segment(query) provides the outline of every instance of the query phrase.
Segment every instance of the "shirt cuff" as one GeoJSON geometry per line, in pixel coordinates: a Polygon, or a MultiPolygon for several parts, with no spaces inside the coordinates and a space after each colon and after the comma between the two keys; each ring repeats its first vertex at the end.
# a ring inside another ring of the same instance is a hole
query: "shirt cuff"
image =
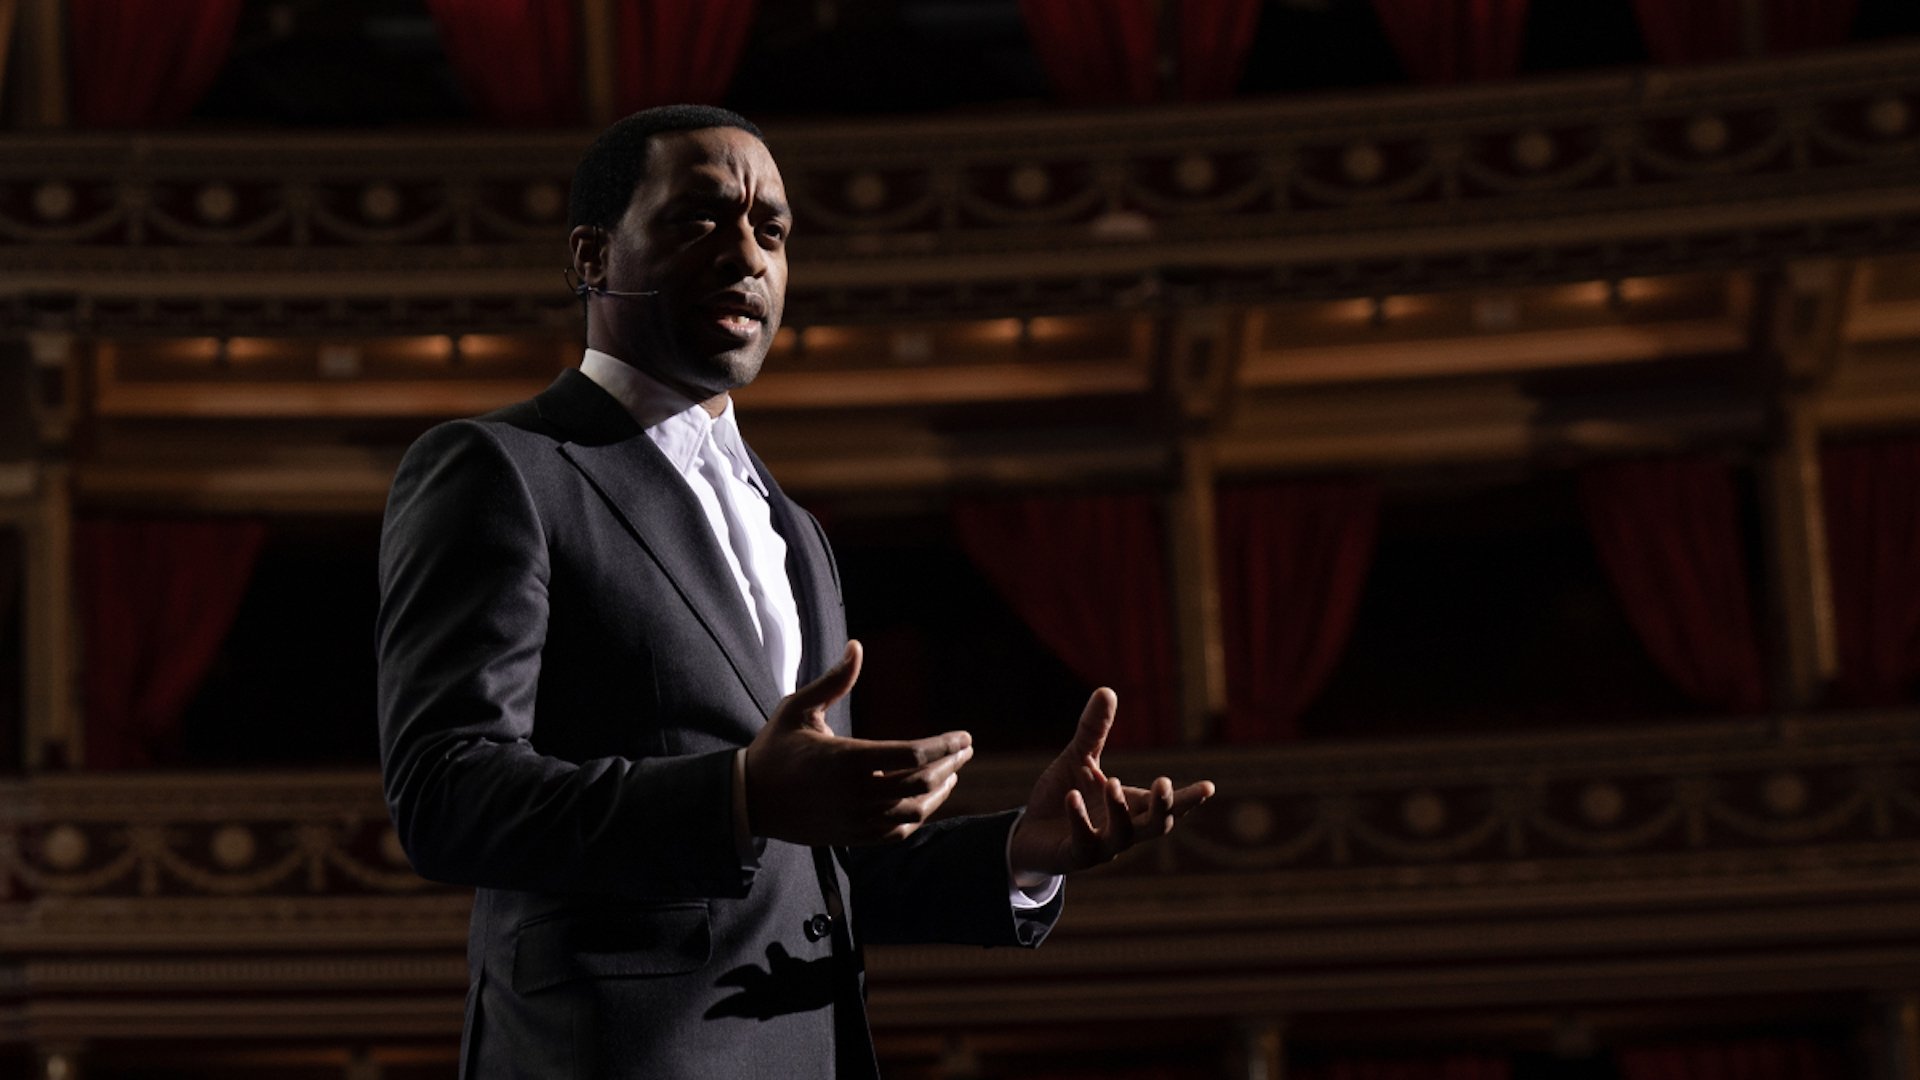
{"type": "Polygon", "coordinates": [[[1005,861],[1007,869],[1006,879],[1008,883],[1010,905],[1015,910],[1032,910],[1044,907],[1053,902],[1061,889],[1064,878],[1060,875],[1053,876],[1040,886],[1030,890],[1022,888],[1015,884],[1011,861],[1011,845],[1013,836],[1024,813],[1023,809],[1020,815],[1014,819],[1013,826],[1009,828],[1005,861]]]}
{"type": "Polygon", "coordinates": [[[746,769],[747,749],[743,747],[735,751],[732,766],[732,819],[736,850],[742,866],[749,866],[757,862],[758,855],[750,827],[746,786],[746,769]]]}

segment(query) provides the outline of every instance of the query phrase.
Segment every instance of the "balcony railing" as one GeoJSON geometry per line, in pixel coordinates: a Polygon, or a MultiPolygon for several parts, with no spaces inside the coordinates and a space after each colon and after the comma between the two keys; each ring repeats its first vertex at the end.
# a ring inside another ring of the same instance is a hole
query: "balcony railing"
{"type": "MultiPolygon", "coordinates": [[[[799,218],[792,320],[800,323],[907,317],[1057,314],[1169,302],[1386,295],[1473,283],[1614,278],[1821,255],[1920,249],[1920,46],[1903,43],[1765,63],[1182,109],[1020,115],[775,129],[770,135],[799,218]]],[[[546,327],[574,318],[561,282],[566,181],[587,133],[301,135],[272,134],[10,135],[0,139],[0,295],[7,324],[170,333],[206,328],[484,332],[546,327]]]]}
{"type": "MultiPolygon", "coordinates": [[[[1156,770],[1219,781],[1221,797],[1168,841],[1073,882],[1061,928],[1038,953],[926,948],[873,949],[875,1022],[887,1027],[1105,1018],[1127,1009],[1217,1017],[1303,1009],[1347,1009],[1903,989],[1920,959],[1920,717],[1878,714],[1440,741],[1195,749],[1111,759],[1114,772],[1143,779],[1156,770]]],[[[458,1020],[467,899],[461,891],[422,882],[406,869],[371,774],[44,775],[0,789],[0,947],[18,963],[18,1036],[42,1039],[93,1034],[450,1034],[458,1020]]],[[[971,810],[1018,804],[1039,762],[1017,759],[972,764],[956,798],[971,810]]]]}

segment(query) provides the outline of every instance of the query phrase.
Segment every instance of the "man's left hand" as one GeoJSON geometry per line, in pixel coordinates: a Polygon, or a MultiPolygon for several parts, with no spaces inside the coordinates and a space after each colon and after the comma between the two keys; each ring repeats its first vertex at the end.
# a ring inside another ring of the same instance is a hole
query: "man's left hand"
{"type": "Polygon", "coordinates": [[[1009,846],[1009,862],[1015,886],[1030,889],[1043,885],[1048,878],[1106,863],[1135,844],[1162,837],[1172,830],[1177,820],[1215,794],[1215,784],[1205,780],[1176,789],[1169,777],[1158,777],[1146,788],[1131,787],[1101,772],[1100,756],[1117,710],[1117,695],[1103,687],[1092,695],[1081,717],[1073,740],[1037,779],[1009,846]]]}

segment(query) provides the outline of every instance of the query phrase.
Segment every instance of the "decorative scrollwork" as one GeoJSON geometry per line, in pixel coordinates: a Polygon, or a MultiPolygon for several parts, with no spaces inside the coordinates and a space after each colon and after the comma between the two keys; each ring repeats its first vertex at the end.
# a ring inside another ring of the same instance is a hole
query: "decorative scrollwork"
{"type": "Polygon", "coordinates": [[[9,881],[14,894],[59,896],[162,895],[247,896],[353,893],[408,894],[434,888],[400,863],[396,869],[387,841],[389,832],[377,804],[367,808],[354,799],[323,810],[320,820],[285,814],[276,819],[249,813],[246,826],[230,821],[210,829],[189,815],[141,816],[127,820],[29,823],[19,831],[28,841],[0,843],[0,878],[9,881]],[[263,857],[258,845],[262,836],[271,850],[263,857]]]}

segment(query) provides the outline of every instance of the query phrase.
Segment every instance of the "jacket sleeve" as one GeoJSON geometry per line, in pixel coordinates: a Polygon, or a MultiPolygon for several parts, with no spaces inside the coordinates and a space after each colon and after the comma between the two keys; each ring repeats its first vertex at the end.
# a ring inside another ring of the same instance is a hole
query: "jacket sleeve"
{"type": "Polygon", "coordinates": [[[853,928],[865,944],[917,944],[934,943],[1036,947],[1046,936],[1063,911],[1064,887],[1048,904],[1033,910],[1014,909],[1010,901],[1006,856],[1008,834],[1019,812],[1009,811],[994,814],[943,819],[924,826],[900,843],[843,849],[840,857],[852,887],[853,928]]]}
{"type": "Polygon", "coordinates": [[[485,887],[681,898],[745,895],[755,867],[743,864],[730,829],[731,752],[638,759],[606,757],[574,762],[539,753],[533,743],[535,707],[548,624],[549,544],[536,502],[513,458],[484,423],[463,420],[435,428],[413,445],[398,470],[387,507],[380,552],[381,600],[376,635],[382,768],[386,797],[401,840],[417,872],[434,880],[485,887]]]}
{"type": "MultiPolygon", "coordinates": [[[[848,879],[853,927],[858,939],[867,944],[950,944],[1038,946],[1050,931],[1064,909],[1064,887],[1048,904],[1036,909],[1014,909],[1011,902],[1006,855],[1009,833],[1019,814],[1012,810],[993,814],[946,818],[927,824],[899,843],[836,849],[835,854],[848,879]]],[[[810,513],[804,516],[812,525],[838,594],[841,580],[828,538],[810,513]]],[[[851,732],[849,703],[843,699],[830,713],[836,731],[851,732]]]]}

